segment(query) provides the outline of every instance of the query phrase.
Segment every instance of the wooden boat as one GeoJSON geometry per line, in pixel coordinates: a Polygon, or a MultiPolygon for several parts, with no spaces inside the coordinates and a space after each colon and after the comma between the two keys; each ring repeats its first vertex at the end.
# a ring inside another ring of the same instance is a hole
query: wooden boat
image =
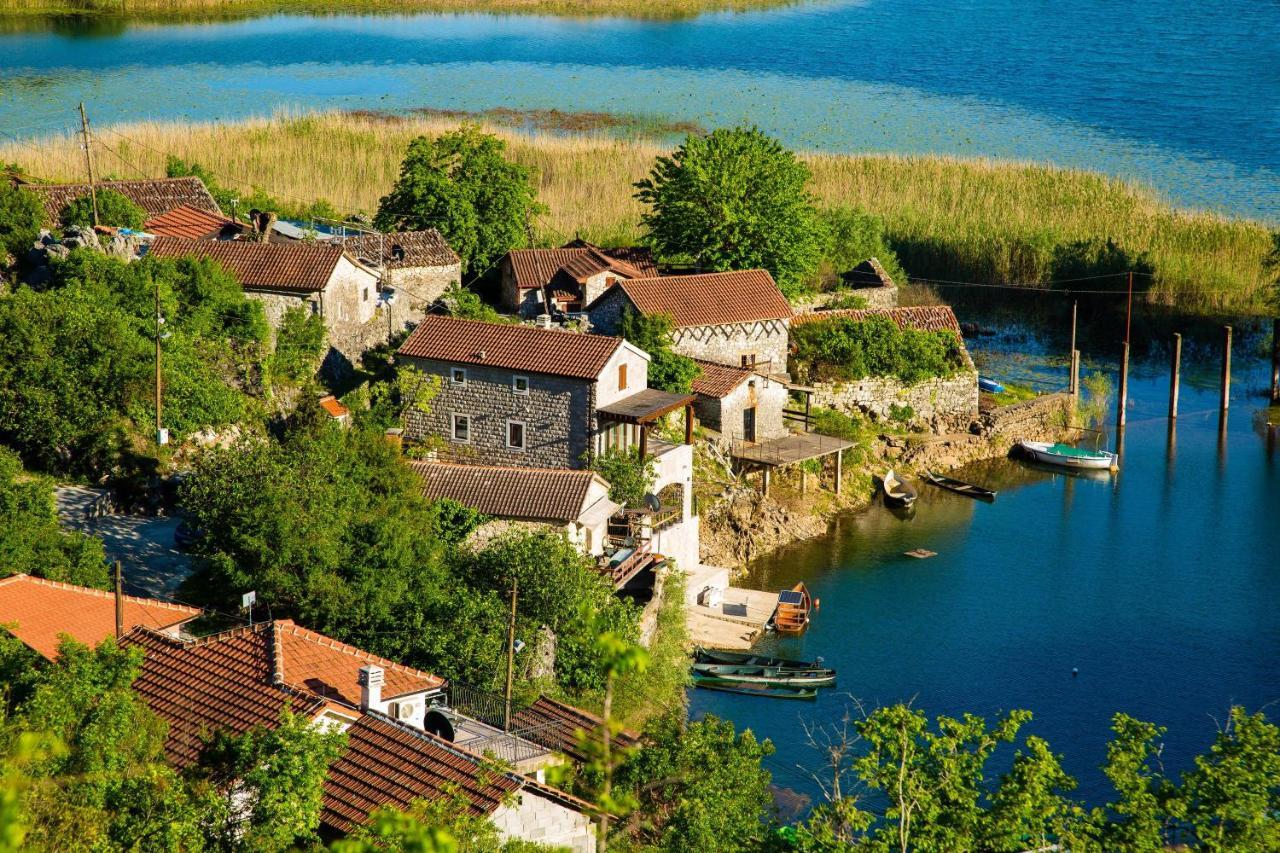
{"type": "Polygon", "coordinates": [[[753,684],[727,681],[716,677],[693,675],[693,682],[696,687],[744,695],[753,695],[784,699],[814,699],[817,695],[817,687],[753,684]]]}
{"type": "Polygon", "coordinates": [[[835,682],[835,674],[824,671],[785,671],[772,667],[768,667],[716,664],[693,664],[692,675],[717,678],[722,680],[743,683],[823,687],[832,686],[835,682]]]}
{"type": "Polygon", "coordinates": [[[836,670],[822,666],[822,657],[812,662],[772,657],[748,653],[703,648],[698,646],[694,652],[694,660],[698,663],[772,667],[784,671],[798,671],[823,672],[835,676],[836,670]]]}
{"type": "Polygon", "coordinates": [[[785,590],[779,593],[779,600],[771,620],[772,627],[780,633],[795,634],[801,633],[808,626],[812,601],[804,582],[799,582],[790,590],[785,590]]]}
{"type": "Polygon", "coordinates": [[[935,486],[977,499],[989,501],[993,501],[997,495],[996,491],[930,471],[926,473],[926,480],[935,486]]]}
{"type": "Polygon", "coordinates": [[[984,377],[979,377],[978,382],[979,391],[995,394],[1003,393],[1006,389],[1002,384],[992,379],[984,377]]]}
{"type": "Polygon", "coordinates": [[[913,487],[900,478],[893,470],[889,470],[882,479],[883,488],[886,504],[893,507],[910,507],[916,500],[917,494],[913,487]]]}
{"type": "Polygon", "coordinates": [[[1108,451],[1083,449],[1068,444],[1031,441],[1024,440],[1019,442],[1021,449],[1031,458],[1040,463],[1068,469],[1101,470],[1110,470],[1118,467],[1118,456],[1108,451]]]}

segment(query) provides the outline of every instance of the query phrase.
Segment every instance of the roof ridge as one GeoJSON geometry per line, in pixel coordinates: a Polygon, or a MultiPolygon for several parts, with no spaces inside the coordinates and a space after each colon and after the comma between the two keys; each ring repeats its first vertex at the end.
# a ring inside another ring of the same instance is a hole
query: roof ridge
{"type": "MultiPolygon", "coordinates": [[[[291,633],[317,645],[355,657],[363,658],[394,671],[422,676],[431,680],[443,680],[438,676],[362,649],[287,620],[290,624],[284,628],[291,633]]],[[[281,630],[281,623],[284,619],[272,624],[277,632],[281,630]]]]}
{"type": "Polygon", "coordinates": [[[209,645],[243,634],[255,634],[260,633],[271,626],[272,622],[263,622],[255,624],[238,626],[218,632],[195,638],[189,642],[194,647],[209,645]]]}
{"type": "MultiPolygon", "coordinates": [[[[99,597],[114,598],[116,594],[111,590],[104,590],[31,575],[27,573],[19,573],[0,579],[0,585],[7,584],[23,580],[44,586],[89,594],[99,597]]],[[[195,616],[202,613],[204,609],[189,605],[157,599],[128,595],[122,595],[122,600],[144,605],[154,605],[174,610],[194,612],[195,616]]]]}
{"type": "Polygon", "coordinates": [[[475,470],[526,471],[530,472],[581,475],[598,473],[591,469],[574,469],[558,467],[524,466],[507,465],[473,464],[443,460],[409,459],[405,461],[411,466],[445,466],[462,469],[475,470]]]}

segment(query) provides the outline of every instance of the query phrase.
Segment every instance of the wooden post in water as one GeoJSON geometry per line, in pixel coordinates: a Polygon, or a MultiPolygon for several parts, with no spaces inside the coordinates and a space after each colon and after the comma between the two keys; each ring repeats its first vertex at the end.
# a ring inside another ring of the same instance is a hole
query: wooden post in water
{"type": "Polygon", "coordinates": [[[1231,367],[1232,333],[1232,327],[1228,325],[1224,327],[1224,347],[1221,380],[1221,389],[1220,410],[1223,415],[1228,411],[1230,399],[1231,367]]]}
{"type": "Polygon", "coordinates": [[[1069,383],[1069,393],[1074,395],[1078,393],[1078,374],[1077,369],[1078,365],[1077,338],[1077,330],[1078,300],[1073,300],[1071,323],[1070,354],[1072,371],[1069,383]]]}
{"type": "Polygon", "coordinates": [[[1130,346],[1127,340],[1122,345],[1122,354],[1120,372],[1120,380],[1116,426],[1123,431],[1126,425],[1127,394],[1128,388],[1129,354],[1130,346]]]}
{"type": "Polygon", "coordinates": [[[1070,394],[1078,396],[1080,392],[1079,374],[1080,370],[1081,354],[1078,349],[1073,349],[1071,359],[1070,394]]]}
{"type": "Polygon", "coordinates": [[[835,493],[839,496],[842,492],[842,451],[838,451],[835,455],[835,493]]]}
{"type": "Polygon", "coordinates": [[[1171,369],[1169,411],[1168,415],[1169,419],[1174,420],[1178,417],[1181,351],[1182,347],[1182,337],[1180,333],[1174,333],[1171,360],[1171,369]]]}
{"type": "Polygon", "coordinates": [[[1274,318],[1273,323],[1273,336],[1271,362],[1271,381],[1270,402],[1274,405],[1280,405],[1280,318],[1274,318]]]}

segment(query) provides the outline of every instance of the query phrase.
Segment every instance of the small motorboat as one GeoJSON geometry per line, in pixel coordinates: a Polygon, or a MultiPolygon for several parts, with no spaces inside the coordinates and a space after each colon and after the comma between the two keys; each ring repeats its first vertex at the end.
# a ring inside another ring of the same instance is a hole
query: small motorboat
{"type": "Polygon", "coordinates": [[[997,494],[996,491],[930,471],[926,473],[926,481],[936,486],[973,498],[993,502],[997,494]]]}
{"type": "Polygon", "coordinates": [[[693,682],[696,687],[744,695],[752,695],[784,699],[815,699],[817,695],[817,688],[812,686],[799,686],[755,684],[727,681],[723,679],[709,676],[693,675],[693,682]]]}
{"type": "Polygon", "coordinates": [[[803,632],[809,623],[812,600],[804,583],[800,581],[790,590],[780,591],[778,602],[769,624],[777,632],[787,634],[797,634],[803,632]]]}
{"type": "Polygon", "coordinates": [[[785,671],[823,672],[835,676],[836,670],[823,666],[821,657],[812,662],[798,660],[778,658],[748,653],[727,651],[697,647],[694,652],[695,663],[770,667],[785,671]]]}
{"type": "Polygon", "coordinates": [[[691,670],[692,675],[717,678],[728,681],[752,684],[775,684],[779,685],[825,687],[835,685],[835,674],[825,671],[784,671],[777,668],[753,666],[718,664],[694,664],[691,670]]]}
{"type": "Polygon", "coordinates": [[[1114,470],[1118,468],[1118,455],[1108,451],[1079,448],[1068,444],[1021,440],[1018,445],[1030,458],[1040,463],[1061,468],[1081,470],[1114,470]]]}
{"type": "Polygon", "coordinates": [[[992,379],[985,377],[979,377],[978,382],[979,391],[995,394],[1003,393],[1006,389],[1002,384],[992,379]]]}
{"type": "Polygon", "coordinates": [[[909,507],[917,500],[917,494],[913,487],[900,478],[893,470],[889,470],[882,479],[883,488],[886,505],[893,507],[909,507]]]}

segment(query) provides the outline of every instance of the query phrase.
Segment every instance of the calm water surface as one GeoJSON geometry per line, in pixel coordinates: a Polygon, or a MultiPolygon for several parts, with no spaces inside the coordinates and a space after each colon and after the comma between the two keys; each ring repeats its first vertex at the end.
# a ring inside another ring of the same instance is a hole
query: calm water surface
{"type": "Polygon", "coordinates": [[[1038,3],[1013,0],[869,0],[810,4],[764,12],[709,15],[673,22],[468,15],[357,16],[278,16],[222,23],[157,25],[108,22],[16,25],[0,37],[0,130],[18,137],[69,126],[75,103],[84,98],[99,123],[138,118],[229,118],[287,108],[562,108],[659,115],[717,125],[752,121],[797,146],[834,150],[928,152],[1036,159],[1142,179],[1183,203],[1280,220],[1280,15],[1270,0],[1038,3]]]}
{"type": "MultiPolygon", "coordinates": [[[[910,701],[931,714],[972,712],[989,716],[1014,708],[1032,709],[1036,718],[1025,731],[1046,737],[1081,783],[1081,794],[1097,803],[1109,793],[1100,772],[1111,713],[1119,710],[1168,727],[1166,763],[1174,771],[1184,770],[1193,754],[1207,746],[1231,703],[1258,710],[1280,697],[1280,565],[1273,532],[1280,510],[1280,449],[1267,447],[1258,394],[1268,376],[1258,360],[1241,367],[1244,344],[1236,349],[1236,381],[1225,444],[1218,444],[1216,356],[1197,353],[1187,359],[1181,418],[1172,444],[1166,432],[1167,378],[1161,365],[1137,370],[1121,473],[1094,479],[1034,471],[1012,460],[973,466],[964,473],[1001,491],[990,506],[923,485],[915,513],[906,519],[880,507],[842,518],[829,537],[786,549],[754,566],[750,584],[773,590],[804,580],[822,605],[805,636],[764,644],[789,657],[822,657],[839,670],[840,686],[808,704],[691,690],[694,716],[712,711],[774,739],[780,758],[771,765],[778,783],[812,796],[814,787],[789,768],[818,761],[804,745],[799,722],[838,720],[850,694],[869,705],[910,701]],[[939,556],[919,561],[902,555],[914,547],[934,550],[939,556]]],[[[992,375],[1026,377],[1064,374],[1026,356],[1026,344],[975,342],[992,375]]],[[[1280,720],[1280,705],[1267,710],[1280,720]]]]}

